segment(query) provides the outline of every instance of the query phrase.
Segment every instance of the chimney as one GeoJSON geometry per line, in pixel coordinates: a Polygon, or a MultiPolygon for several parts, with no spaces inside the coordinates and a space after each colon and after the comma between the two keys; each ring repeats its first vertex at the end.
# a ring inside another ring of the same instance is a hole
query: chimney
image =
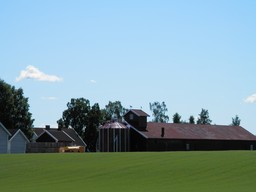
{"type": "Polygon", "coordinates": [[[161,137],[164,137],[165,133],[165,129],[166,128],[162,127],[161,132],[161,137]]]}
{"type": "Polygon", "coordinates": [[[50,125],[46,125],[45,128],[46,130],[50,130],[50,125]]]}

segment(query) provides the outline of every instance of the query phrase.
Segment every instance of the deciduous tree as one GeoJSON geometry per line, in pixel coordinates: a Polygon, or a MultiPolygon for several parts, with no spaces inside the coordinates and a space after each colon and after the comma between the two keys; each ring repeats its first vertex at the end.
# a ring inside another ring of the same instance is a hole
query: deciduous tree
{"type": "Polygon", "coordinates": [[[202,109],[200,115],[199,113],[199,117],[197,121],[197,124],[211,124],[212,120],[209,118],[209,114],[208,110],[204,109],[202,109]]]}
{"type": "Polygon", "coordinates": [[[167,116],[166,113],[168,110],[166,106],[165,102],[160,103],[158,102],[154,102],[149,104],[150,108],[151,112],[152,110],[153,120],[151,121],[156,122],[162,122],[167,123],[169,120],[168,114],[167,116]]]}
{"type": "Polygon", "coordinates": [[[100,108],[98,104],[99,103],[94,104],[91,108],[90,103],[90,101],[84,98],[81,98],[75,99],[73,97],[69,103],[68,101],[67,108],[63,113],[62,118],[57,121],[59,128],[63,127],[67,127],[66,128],[70,127],[74,128],[77,133],[83,138],[87,145],[87,149],[90,151],[96,151],[96,144],[98,136],[98,132],[97,130],[101,122],[102,118],[102,116],[100,108]]]}
{"type": "Polygon", "coordinates": [[[22,88],[17,89],[13,86],[10,85],[6,83],[2,80],[0,78],[0,120],[3,125],[8,129],[21,129],[26,135],[29,139],[32,137],[32,130],[34,119],[32,119],[32,115],[29,111],[29,109],[28,98],[24,97],[22,88]]]}
{"type": "Polygon", "coordinates": [[[88,149],[92,152],[96,152],[96,145],[98,137],[98,128],[101,123],[101,112],[98,102],[91,107],[91,108],[89,112],[88,119],[88,125],[87,125],[85,130],[84,131],[84,138],[86,142],[87,146],[88,149]]]}
{"type": "Polygon", "coordinates": [[[76,99],[72,98],[70,102],[67,103],[67,109],[63,111],[63,114],[61,119],[57,121],[59,127],[66,127],[66,128],[70,127],[74,128],[77,133],[81,136],[83,135],[83,131],[86,127],[88,124],[88,117],[90,109],[90,101],[84,98],[80,98],[76,99]]]}
{"type": "Polygon", "coordinates": [[[123,115],[128,111],[127,109],[123,107],[120,101],[117,101],[113,102],[109,101],[109,102],[102,111],[104,119],[105,120],[112,120],[110,119],[115,118],[119,120],[122,119],[123,115]]]}

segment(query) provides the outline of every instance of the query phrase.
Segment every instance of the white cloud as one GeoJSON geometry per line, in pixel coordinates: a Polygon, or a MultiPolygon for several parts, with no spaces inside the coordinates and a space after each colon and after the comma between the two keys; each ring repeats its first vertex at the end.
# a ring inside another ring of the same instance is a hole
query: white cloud
{"type": "Polygon", "coordinates": [[[49,97],[43,97],[40,99],[45,100],[51,100],[49,101],[57,100],[57,97],[51,97],[53,96],[49,97]]]}
{"type": "Polygon", "coordinates": [[[94,84],[97,83],[95,80],[90,80],[90,82],[94,84]]]}
{"type": "Polygon", "coordinates": [[[26,70],[22,70],[20,73],[19,77],[16,78],[16,81],[20,81],[26,79],[34,79],[40,81],[44,81],[53,82],[62,81],[62,78],[59,77],[54,75],[49,75],[42,72],[37,68],[33,66],[30,65],[26,67],[26,70]]]}
{"type": "Polygon", "coordinates": [[[244,100],[246,103],[256,103],[256,94],[254,94],[248,97],[244,100]]]}

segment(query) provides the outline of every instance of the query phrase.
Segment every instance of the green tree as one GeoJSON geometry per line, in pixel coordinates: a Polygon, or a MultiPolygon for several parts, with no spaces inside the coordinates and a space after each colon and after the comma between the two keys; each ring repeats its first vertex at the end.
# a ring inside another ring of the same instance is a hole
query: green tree
{"type": "Polygon", "coordinates": [[[90,101],[84,98],[81,98],[75,99],[73,97],[69,103],[68,101],[67,108],[63,113],[62,118],[57,121],[58,125],[59,128],[66,127],[66,128],[70,127],[74,128],[77,133],[81,136],[87,145],[87,149],[90,151],[96,151],[96,145],[98,134],[97,130],[101,122],[102,117],[100,109],[98,103],[94,104],[91,108],[90,103],[90,101]]]}
{"type": "Polygon", "coordinates": [[[123,115],[128,111],[127,109],[123,107],[120,101],[116,101],[114,102],[109,101],[109,103],[104,107],[106,108],[102,110],[103,117],[105,121],[110,120],[113,118],[117,118],[118,120],[122,119],[123,115]]]}
{"type": "Polygon", "coordinates": [[[167,123],[169,120],[168,114],[167,116],[166,113],[168,110],[166,106],[165,102],[160,103],[158,102],[152,102],[154,103],[149,103],[150,109],[152,111],[153,119],[152,121],[155,122],[162,122],[167,123]]]}
{"type": "Polygon", "coordinates": [[[17,89],[13,86],[10,85],[6,83],[2,80],[0,78],[0,120],[3,125],[8,129],[21,129],[30,140],[32,136],[32,130],[34,119],[32,119],[32,115],[29,111],[29,109],[28,98],[24,97],[22,88],[17,89]]]}
{"type": "Polygon", "coordinates": [[[66,127],[66,128],[70,127],[74,128],[77,133],[81,136],[83,135],[84,130],[88,124],[88,116],[90,109],[90,101],[84,98],[80,98],[76,99],[72,98],[70,102],[67,103],[67,109],[64,111],[61,119],[57,121],[58,125],[58,127],[66,127]]]}
{"type": "Polygon", "coordinates": [[[199,113],[199,117],[197,121],[197,124],[211,124],[212,120],[210,120],[209,115],[209,114],[208,110],[204,109],[202,109],[200,115],[199,113]]]}
{"type": "Polygon", "coordinates": [[[181,118],[181,116],[177,113],[176,112],[173,116],[173,123],[182,123],[181,118]]]}
{"type": "Polygon", "coordinates": [[[92,152],[96,152],[96,145],[98,137],[98,128],[101,123],[101,112],[98,102],[91,107],[88,117],[88,124],[84,132],[84,138],[87,143],[87,148],[92,152]]]}
{"type": "Polygon", "coordinates": [[[230,125],[235,126],[240,126],[241,120],[238,116],[237,114],[233,119],[232,117],[232,124],[230,125]]]}
{"type": "Polygon", "coordinates": [[[194,116],[190,116],[189,119],[189,124],[195,124],[195,120],[194,116]]]}

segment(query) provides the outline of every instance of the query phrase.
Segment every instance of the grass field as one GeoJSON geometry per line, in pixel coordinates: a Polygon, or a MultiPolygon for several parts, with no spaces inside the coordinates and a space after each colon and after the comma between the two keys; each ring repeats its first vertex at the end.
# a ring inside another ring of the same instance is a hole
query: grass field
{"type": "Polygon", "coordinates": [[[158,153],[96,153],[74,154],[33,154],[11,155],[0,155],[0,190],[4,192],[33,192],[47,192],[52,191],[57,192],[102,191],[106,192],[111,191],[133,191],[158,192],[162,191],[185,192],[252,192],[256,191],[256,152],[248,151],[229,151],[227,152],[180,152],[158,153]]]}

